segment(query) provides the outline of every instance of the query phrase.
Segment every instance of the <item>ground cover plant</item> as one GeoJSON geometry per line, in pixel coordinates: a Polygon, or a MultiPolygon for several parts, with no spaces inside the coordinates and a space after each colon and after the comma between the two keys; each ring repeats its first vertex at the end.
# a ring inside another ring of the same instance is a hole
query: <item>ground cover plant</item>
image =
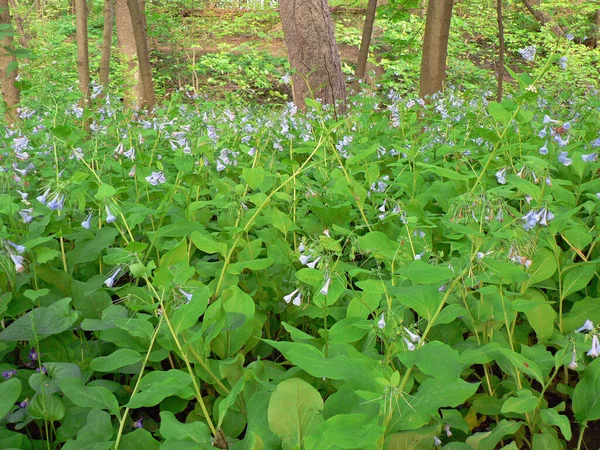
{"type": "MultiPolygon", "coordinates": [[[[192,85],[180,87],[164,76],[164,99],[151,115],[123,108],[120,90],[95,87],[92,108],[80,109],[73,74],[60,76],[70,60],[67,21],[56,22],[56,53],[41,45],[31,50],[40,56],[24,67],[19,125],[2,127],[0,146],[0,449],[193,449],[202,448],[261,449],[597,449],[600,435],[600,299],[598,269],[600,98],[586,62],[598,56],[584,52],[576,41],[541,35],[535,45],[513,46],[507,97],[500,103],[486,85],[454,83],[453,72],[483,73],[486,68],[455,65],[445,92],[424,100],[400,81],[410,73],[411,60],[389,60],[382,87],[363,85],[344,116],[312,99],[303,114],[291,102],[280,105],[199,96],[192,85]]],[[[417,20],[390,21],[388,32],[409,42],[417,20]]],[[[236,64],[228,55],[206,57],[203,71],[236,64]]],[[[269,83],[244,59],[247,78],[269,83]]],[[[285,88],[270,98],[285,99],[285,88]]],[[[473,53],[473,45],[455,51],[473,53]]],[[[246,93],[253,85],[238,82],[246,93]]],[[[285,71],[273,62],[270,71],[285,71]]]]}

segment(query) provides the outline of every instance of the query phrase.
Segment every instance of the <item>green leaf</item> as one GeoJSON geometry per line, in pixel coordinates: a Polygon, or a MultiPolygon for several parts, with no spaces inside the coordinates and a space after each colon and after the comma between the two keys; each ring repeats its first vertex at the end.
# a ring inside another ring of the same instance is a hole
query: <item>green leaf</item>
{"type": "Polygon", "coordinates": [[[377,231],[372,231],[358,238],[358,242],[362,250],[370,253],[377,259],[391,261],[394,259],[398,246],[397,242],[393,241],[384,233],[377,231]]]}
{"type": "Polygon", "coordinates": [[[166,371],[156,371],[146,374],[142,379],[139,386],[139,391],[133,397],[126,406],[133,409],[143,407],[151,407],[157,405],[167,397],[172,396],[176,396],[185,399],[191,398],[194,394],[193,390],[190,387],[191,379],[189,374],[179,370],[173,369],[166,371]]]}
{"type": "Polygon", "coordinates": [[[171,325],[176,335],[177,335],[190,328],[197,323],[199,318],[205,311],[209,301],[210,293],[208,287],[205,287],[200,290],[193,293],[191,300],[177,309],[171,316],[171,325]]]}
{"type": "Polygon", "coordinates": [[[429,164],[421,162],[416,162],[416,165],[424,169],[424,172],[429,172],[433,173],[439,177],[444,177],[452,180],[465,181],[469,180],[467,176],[458,172],[457,171],[442,167],[438,165],[429,164]]]}
{"type": "Polygon", "coordinates": [[[55,334],[59,334],[68,329],[78,320],[79,314],[69,307],[72,298],[65,298],[55,302],[51,306],[37,308],[27,313],[12,323],[0,333],[0,340],[13,341],[26,340],[30,341],[35,340],[36,336],[43,337],[55,334]]]}
{"type": "Polygon", "coordinates": [[[291,378],[278,384],[269,401],[268,416],[270,430],[282,439],[282,446],[284,450],[290,450],[296,447],[303,447],[304,439],[312,430],[316,430],[323,420],[320,412],[323,408],[323,401],[318,391],[305,381],[297,378],[291,378]]]}
{"type": "Polygon", "coordinates": [[[163,410],[160,414],[160,434],[169,441],[174,441],[193,442],[197,444],[197,448],[210,448],[212,445],[211,433],[208,427],[205,423],[198,421],[183,424],[177,420],[172,412],[163,410]]]}
{"type": "Polygon", "coordinates": [[[535,410],[537,406],[538,400],[536,397],[534,397],[531,391],[527,389],[524,389],[517,392],[517,397],[510,397],[504,401],[501,411],[503,414],[510,413],[524,414],[535,410]]]}
{"type": "Polygon", "coordinates": [[[567,441],[570,441],[572,436],[571,425],[568,417],[564,415],[560,415],[558,411],[554,409],[543,409],[539,411],[542,421],[547,425],[554,426],[558,426],[561,432],[567,441]]]}
{"type": "Polygon", "coordinates": [[[497,120],[503,125],[507,125],[511,121],[512,113],[506,110],[502,104],[495,102],[490,102],[488,109],[489,114],[497,120]]]}
{"type": "Polygon", "coordinates": [[[468,444],[473,448],[477,448],[479,450],[494,450],[500,441],[504,439],[505,437],[513,435],[524,425],[524,422],[519,422],[503,419],[490,431],[483,433],[478,433],[468,438],[466,442],[468,444]]]}
{"type": "Polygon", "coordinates": [[[303,268],[296,272],[296,278],[300,281],[310,286],[317,287],[322,287],[324,280],[324,274],[320,271],[315,269],[309,268],[303,268]]]}
{"type": "Polygon", "coordinates": [[[107,199],[112,197],[115,195],[116,191],[113,187],[107,184],[104,183],[99,186],[97,193],[95,194],[95,198],[100,201],[103,202],[107,199]]]}
{"type": "Polygon", "coordinates": [[[437,416],[439,408],[444,407],[456,407],[462,404],[469,398],[474,395],[478,388],[480,383],[469,383],[461,379],[455,379],[450,381],[428,378],[419,387],[418,391],[413,395],[398,399],[399,409],[399,414],[394,425],[395,429],[400,430],[406,430],[417,429],[428,423],[434,415],[437,416]]]}
{"type": "Polygon", "coordinates": [[[572,400],[573,406],[573,410],[575,417],[580,424],[585,425],[587,422],[600,419],[600,359],[597,358],[590,363],[585,371],[583,376],[575,387],[572,400]]]}
{"type": "Polygon", "coordinates": [[[233,406],[237,398],[244,388],[245,386],[245,376],[239,377],[239,379],[230,391],[228,395],[219,403],[218,408],[218,422],[217,427],[221,428],[222,425],[228,410],[233,406]]]}
{"type": "Polygon", "coordinates": [[[154,439],[151,433],[145,430],[140,428],[135,430],[132,432],[123,435],[120,443],[119,450],[137,450],[141,449],[148,450],[159,450],[160,446],[160,443],[154,439]]]}
{"type": "Polygon", "coordinates": [[[200,250],[208,254],[212,254],[217,253],[226,258],[227,250],[227,244],[223,243],[217,241],[207,234],[199,231],[194,231],[191,235],[191,239],[195,246],[200,250]]]}
{"type": "Polygon", "coordinates": [[[414,285],[412,286],[397,288],[391,290],[394,300],[416,311],[421,316],[430,321],[438,308],[442,300],[442,295],[440,294],[435,286],[427,285],[414,285]]]}
{"type": "Polygon", "coordinates": [[[32,399],[28,406],[28,411],[31,416],[36,419],[41,419],[49,421],[59,421],[64,417],[66,409],[65,408],[64,402],[60,396],[56,394],[37,393],[32,399]]]}
{"type": "Polygon", "coordinates": [[[289,219],[288,215],[282,212],[276,208],[272,208],[272,212],[271,221],[272,225],[278,230],[285,236],[293,225],[293,222],[289,219]]]}
{"type": "Polygon", "coordinates": [[[384,427],[378,423],[378,418],[371,415],[363,414],[337,414],[326,421],[319,427],[318,434],[319,440],[340,449],[375,448],[379,439],[384,432],[384,427]]]}
{"type": "Polygon", "coordinates": [[[579,264],[569,267],[564,276],[562,286],[562,298],[565,298],[571,294],[586,288],[596,272],[595,265],[593,264],[579,264]]]}
{"type": "Polygon", "coordinates": [[[67,260],[70,265],[81,264],[97,260],[100,255],[105,249],[113,244],[115,238],[118,234],[118,230],[113,227],[102,227],[97,233],[94,238],[83,242],[79,242],[75,248],[67,253],[67,260]]]}
{"type": "Polygon", "coordinates": [[[557,267],[557,263],[553,253],[549,250],[545,248],[541,248],[535,256],[534,256],[532,264],[528,271],[530,277],[528,281],[524,283],[526,288],[536,283],[549,279],[556,271],[557,267]]]}
{"type": "Polygon", "coordinates": [[[402,277],[408,279],[417,284],[426,284],[443,283],[451,279],[455,274],[448,268],[444,266],[439,266],[428,264],[420,260],[413,261],[406,267],[397,271],[398,274],[402,277]]]}
{"type": "Polygon", "coordinates": [[[265,177],[264,168],[262,167],[255,167],[251,168],[244,168],[242,172],[244,178],[248,184],[249,187],[254,190],[258,188],[263,182],[265,177]]]}
{"type": "Polygon", "coordinates": [[[0,384],[0,418],[3,418],[8,413],[12,410],[21,393],[22,384],[20,380],[16,378],[12,378],[1,383],[0,384]]]}
{"type": "Polygon", "coordinates": [[[125,366],[133,364],[142,360],[142,356],[137,351],[127,348],[117,350],[110,355],[107,356],[94,358],[90,363],[90,367],[94,370],[100,372],[111,372],[125,366]]]}
{"type": "Polygon", "coordinates": [[[63,379],[58,382],[62,391],[75,405],[85,407],[103,409],[107,410],[114,415],[119,415],[119,404],[114,394],[104,387],[99,386],[95,387],[86,386],[80,378],[74,378],[73,377],[63,379]]]}
{"type": "Polygon", "coordinates": [[[415,363],[420,370],[426,374],[442,380],[451,380],[459,378],[463,368],[458,351],[445,344],[438,341],[433,341],[425,344],[421,348],[414,352],[415,356],[415,363]],[[440,370],[440,366],[445,369],[440,370]]]}

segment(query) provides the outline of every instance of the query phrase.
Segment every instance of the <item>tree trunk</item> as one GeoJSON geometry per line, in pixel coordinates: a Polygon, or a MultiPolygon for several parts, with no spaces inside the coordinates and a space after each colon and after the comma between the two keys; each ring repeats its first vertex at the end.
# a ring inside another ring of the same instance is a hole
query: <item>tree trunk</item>
{"type": "Polygon", "coordinates": [[[555,23],[551,15],[543,11],[535,9],[531,0],[523,0],[524,4],[529,11],[539,23],[543,26],[547,24],[547,23],[551,23],[551,30],[558,36],[564,36],[565,34],[561,27],[555,23]]]}
{"type": "Polygon", "coordinates": [[[594,48],[598,47],[598,43],[600,40],[600,9],[596,11],[594,19],[594,35],[592,40],[592,44],[593,48],[594,48]]]}
{"type": "Polygon", "coordinates": [[[79,82],[79,86],[82,96],[82,104],[86,107],[90,107],[90,76],[89,61],[88,42],[87,19],[87,7],[86,0],[76,0],[75,9],[76,7],[76,30],[77,52],[77,62],[79,82]]]}
{"type": "Polygon", "coordinates": [[[156,102],[154,88],[153,89],[152,71],[149,55],[149,51],[146,31],[145,26],[145,19],[144,14],[140,6],[139,0],[127,0],[127,4],[130,13],[138,58],[139,64],[139,69],[145,102],[149,111],[153,109],[156,102]]]}
{"type": "Polygon", "coordinates": [[[20,43],[23,48],[27,48],[29,43],[29,36],[25,32],[23,24],[23,19],[18,15],[17,10],[17,5],[15,0],[10,0],[9,2],[13,12],[13,18],[15,22],[17,30],[20,36],[20,43]]]}
{"type": "Polygon", "coordinates": [[[497,17],[498,25],[499,47],[498,65],[497,84],[497,102],[501,102],[503,95],[504,64],[504,52],[505,48],[504,39],[504,29],[503,22],[502,1],[504,0],[497,0],[497,17]]]}
{"type": "Polygon", "coordinates": [[[129,77],[131,81],[125,88],[125,96],[124,100],[125,106],[136,109],[142,106],[144,97],[139,69],[137,63],[137,53],[132,23],[128,8],[125,0],[116,0],[115,7],[115,13],[119,52],[124,61],[128,66],[129,77]]]}
{"type": "Polygon", "coordinates": [[[108,85],[110,66],[110,59],[112,44],[114,13],[114,9],[113,0],[105,0],[103,12],[104,22],[103,37],[101,53],[101,59],[99,73],[99,83],[106,88],[108,85]]]}
{"type": "Polygon", "coordinates": [[[377,5],[377,0],[369,0],[368,2],[366,15],[358,58],[355,76],[357,82],[364,81],[369,51],[377,5]]]}
{"type": "Polygon", "coordinates": [[[305,99],[311,97],[320,99],[324,104],[332,104],[339,109],[335,112],[345,113],[346,90],[344,76],[341,70],[341,62],[327,0],[281,0],[279,8],[290,65],[295,72],[292,78],[293,95],[295,104],[302,110],[306,109],[305,99]]]}
{"type": "Polygon", "coordinates": [[[446,63],[449,32],[452,14],[453,0],[429,0],[427,11],[426,25],[424,37],[420,79],[420,97],[423,98],[436,92],[441,91],[446,75],[446,63]]]}
{"type": "MultiPolygon", "coordinates": [[[[13,38],[10,32],[10,27],[2,40],[2,45],[0,49],[0,81],[3,98],[6,104],[6,110],[5,114],[6,120],[10,125],[17,120],[16,108],[20,99],[20,93],[15,84],[18,66],[13,50],[13,38]]],[[[6,26],[11,26],[11,19],[8,0],[0,0],[0,24],[6,26]]]]}

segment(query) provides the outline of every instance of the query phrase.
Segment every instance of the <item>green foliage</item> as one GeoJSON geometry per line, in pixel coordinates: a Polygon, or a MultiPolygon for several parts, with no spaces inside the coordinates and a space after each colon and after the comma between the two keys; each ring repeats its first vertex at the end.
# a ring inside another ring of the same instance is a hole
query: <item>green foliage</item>
{"type": "MultiPolygon", "coordinates": [[[[0,371],[1,448],[189,448],[312,449],[479,448],[561,448],[600,418],[598,270],[600,103],[597,97],[580,95],[597,54],[576,41],[556,40],[525,17],[509,42],[510,95],[499,104],[478,80],[494,57],[494,27],[483,21],[478,40],[457,38],[470,30],[469,19],[484,20],[482,11],[456,10],[448,89],[425,102],[413,94],[423,21],[395,3],[381,22],[377,41],[386,71],[383,88],[399,88],[388,95],[362,93],[349,101],[349,114],[337,118],[332,108],[310,98],[306,115],[291,104],[279,107],[200,99],[195,94],[220,89],[248,98],[282,98],[280,79],[288,67],[255,46],[231,48],[181,61],[179,54],[156,51],[155,62],[176,68],[158,73],[164,94],[177,77],[189,90],[174,91],[152,116],[123,110],[116,90],[95,98],[89,111],[78,110],[79,94],[66,88],[75,82],[72,17],[58,17],[38,32],[33,50],[39,59],[21,68],[24,77],[21,122],[3,132],[0,178],[0,371]],[[516,51],[533,38],[538,48],[535,62],[523,62],[516,51]],[[566,53],[570,63],[563,71],[558,58],[566,53]],[[403,49],[402,58],[390,50],[393,43],[403,49]],[[554,84],[565,79],[562,96],[554,84]]],[[[257,21],[231,22],[258,36],[263,28],[257,21]]],[[[117,65],[115,86],[125,79],[125,70],[117,65]]],[[[356,28],[344,37],[355,46],[356,28]]],[[[221,23],[220,37],[234,31],[221,23]]],[[[180,21],[166,15],[162,26],[180,21]]],[[[46,2],[51,15],[59,2],[46,2]]],[[[171,43],[184,43],[189,38],[179,35],[171,43]]],[[[99,21],[92,25],[97,40],[99,21]]]]}

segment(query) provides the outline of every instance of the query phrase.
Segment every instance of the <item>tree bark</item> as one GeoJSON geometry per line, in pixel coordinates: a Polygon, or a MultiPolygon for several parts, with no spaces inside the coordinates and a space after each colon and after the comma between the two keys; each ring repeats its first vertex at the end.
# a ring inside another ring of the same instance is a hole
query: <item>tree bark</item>
{"type": "MultiPolygon", "coordinates": [[[[18,71],[18,67],[16,58],[13,52],[13,38],[9,31],[2,39],[2,45],[0,49],[0,81],[3,98],[6,104],[6,108],[5,115],[7,123],[12,124],[17,120],[16,108],[20,99],[20,93],[15,84],[18,71]]],[[[5,25],[11,25],[11,19],[8,0],[0,0],[0,24],[5,25]]]]}
{"type": "Polygon", "coordinates": [[[501,102],[503,95],[504,64],[504,52],[505,48],[504,39],[503,13],[502,8],[502,0],[497,0],[497,16],[498,26],[499,48],[498,63],[497,86],[497,102],[501,102]]]}
{"type": "Polygon", "coordinates": [[[79,82],[79,86],[82,96],[82,104],[86,107],[91,107],[90,92],[90,80],[89,57],[88,42],[87,19],[87,7],[86,0],[76,0],[75,6],[76,18],[76,30],[77,52],[77,62],[79,82]]]}
{"type": "Polygon", "coordinates": [[[156,103],[155,94],[153,86],[152,71],[149,55],[149,51],[147,37],[145,26],[145,19],[144,14],[140,6],[139,0],[127,0],[127,5],[130,13],[138,58],[142,86],[143,88],[144,100],[149,111],[153,109],[156,103]]]}
{"type": "Polygon", "coordinates": [[[15,22],[17,30],[20,36],[20,43],[23,48],[27,48],[29,43],[29,37],[26,33],[24,29],[23,23],[23,19],[20,17],[16,11],[17,9],[17,4],[15,0],[10,0],[9,3],[12,9],[13,13],[13,18],[15,22]]]}
{"type": "Polygon", "coordinates": [[[594,48],[598,47],[598,43],[600,40],[600,9],[596,11],[594,19],[594,34],[592,42],[593,49],[594,48]]]}
{"type": "Polygon", "coordinates": [[[547,23],[551,23],[551,30],[558,36],[564,36],[565,34],[561,27],[555,22],[551,15],[543,11],[535,9],[531,0],[522,0],[527,9],[542,26],[546,25],[547,23]]]}
{"type": "Polygon", "coordinates": [[[306,110],[306,98],[319,98],[324,104],[333,104],[337,112],[345,113],[346,89],[344,76],[341,70],[341,62],[327,0],[281,0],[279,8],[290,65],[295,72],[292,78],[292,86],[294,101],[298,108],[306,110]]]}
{"type": "Polygon", "coordinates": [[[368,2],[360,49],[359,52],[355,76],[357,82],[364,81],[370,45],[374,23],[377,5],[377,0],[369,0],[368,2]]]}
{"type": "Polygon", "coordinates": [[[119,53],[123,60],[127,64],[130,79],[130,83],[125,87],[125,95],[124,102],[126,107],[137,109],[141,107],[144,99],[140,73],[137,61],[137,53],[132,23],[128,8],[125,0],[116,0],[115,7],[115,13],[119,53]]]}
{"type": "Polygon", "coordinates": [[[449,32],[452,14],[453,0],[429,0],[428,5],[422,57],[420,80],[420,97],[422,98],[442,90],[443,85],[446,75],[446,63],[449,32]]]}
{"type": "Polygon", "coordinates": [[[99,73],[99,83],[106,88],[108,85],[110,66],[110,59],[112,44],[114,13],[114,9],[113,0],[105,0],[104,3],[103,15],[104,21],[103,38],[101,52],[101,59],[99,73]]]}

